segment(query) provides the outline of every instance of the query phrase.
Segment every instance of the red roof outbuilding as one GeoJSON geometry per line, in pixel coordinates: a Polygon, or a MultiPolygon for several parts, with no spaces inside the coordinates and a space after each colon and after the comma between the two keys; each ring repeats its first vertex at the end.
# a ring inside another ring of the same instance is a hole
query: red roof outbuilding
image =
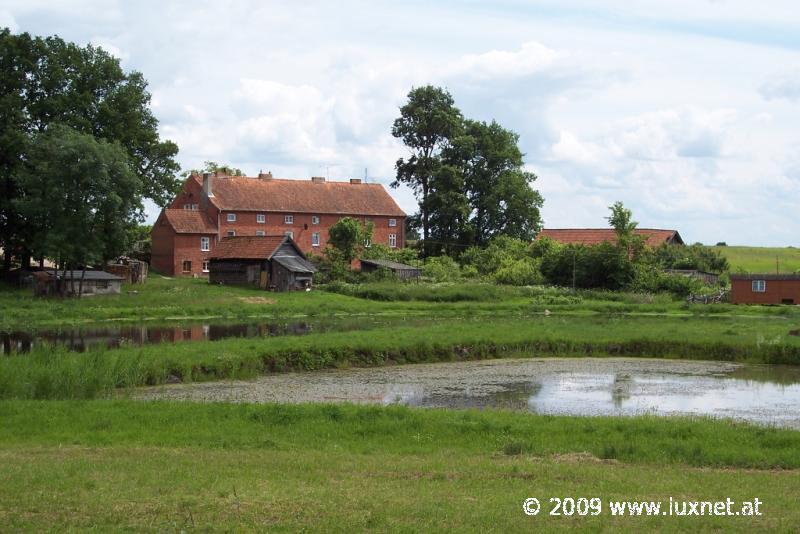
{"type": "MultiPolygon", "coordinates": [[[[615,230],[608,228],[600,229],[542,229],[536,238],[547,237],[564,244],[572,244],[595,245],[606,242],[616,243],[617,239],[615,230]]],[[[637,229],[634,234],[644,237],[646,246],[656,247],[662,244],[685,244],[677,230],[657,229],[637,229]]]]}

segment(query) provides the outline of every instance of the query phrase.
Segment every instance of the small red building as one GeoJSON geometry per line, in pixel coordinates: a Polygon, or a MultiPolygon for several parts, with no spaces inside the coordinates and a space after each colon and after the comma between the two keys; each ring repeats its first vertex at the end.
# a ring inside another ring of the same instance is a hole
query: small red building
{"type": "Polygon", "coordinates": [[[181,191],[168,208],[162,211],[152,230],[152,269],[167,275],[208,276],[211,258],[219,241],[224,237],[241,236],[289,236],[305,254],[312,253],[320,254],[327,244],[329,227],[345,216],[373,223],[372,243],[380,243],[392,248],[405,247],[405,215],[381,184],[364,183],[359,179],[352,179],[347,182],[330,182],[322,177],[314,177],[309,180],[274,179],[271,173],[261,173],[255,177],[228,176],[220,174],[205,173],[201,176],[194,174],[187,178],[181,191]]]}
{"type": "Polygon", "coordinates": [[[730,276],[731,282],[731,303],[736,304],[800,304],[800,275],[796,274],[733,274],[730,276]]]}

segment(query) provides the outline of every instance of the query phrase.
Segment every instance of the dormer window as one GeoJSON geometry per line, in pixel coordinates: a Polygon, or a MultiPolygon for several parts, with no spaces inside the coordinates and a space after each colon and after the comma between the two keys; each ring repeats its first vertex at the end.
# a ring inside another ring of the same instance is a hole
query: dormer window
{"type": "Polygon", "coordinates": [[[227,216],[227,222],[236,222],[236,214],[234,213],[228,213],[227,216]]]}

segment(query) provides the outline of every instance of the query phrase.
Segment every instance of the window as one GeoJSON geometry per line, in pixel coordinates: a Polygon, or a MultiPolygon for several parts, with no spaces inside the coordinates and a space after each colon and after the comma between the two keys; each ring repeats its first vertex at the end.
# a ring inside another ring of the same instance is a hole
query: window
{"type": "Polygon", "coordinates": [[[389,234],[389,245],[392,249],[397,247],[397,235],[395,234],[389,234]]]}
{"type": "Polygon", "coordinates": [[[106,280],[98,280],[100,281],[96,281],[95,285],[97,289],[108,289],[110,283],[106,280]]]}
{"type": "Polygon", "coordinates": [[[265,232],[262,230],[257,230],[256,232],[256,236],[265,236],[265,232]]]}
{"type": "Polygon", "coordinates": [[[201,251],[209,251],[210,249],[210,238],[208,237],[201,237],[200,239],[200,243],[201,251]]]}
{"type": "Polygon", "coordinates": [[[312,246],[320,246],[320,234],[319,232],[316,232],[312,233],[312,246]]]}
{"type": "Polygon", "coordinates": [[[236,234],[237,233],[233,230],[228,230],[226,234],[228,236],[235,236],[236,234]]]}
{"type": "Polygon", "coordinates": [[[397,222],[396,219],[392,218],[391,217],[388,221],[388,226],[391,227],[395,227],[397,226],[397,222]]]}
{"type": "Polygon", "coordinates": [[[289,237],[293,239],[293,232],[291,231],[286,231],[284,235],[289,237]]]}
{"type": "Polygon", "coordinates": [[[202,264],[202,271],[207,273],[208,271],[209,273],[209,261],[203,261],[202,264]]]}
{"type": "Polygon", "coordinates": [[[257,223],[262,224],[264,224],[266,220],[265,214],[258,214],[257,213],[256,218],[257,223]]]}
{"type": "Polygon", "coordinates": [[[285,215],[284,220],[285,224],[293,224],[293,215],[285,215]]]}
{"type": "Polygon", "coordinates": [[[184,260],[182,263],[182,271],[186,273],[187,272],[191,272],[192,268],[192,262],[189,260],[184,260]]]}
{"type": "Polygon", "coordinates": [[[367,249],[368,248],[371,246],[371,240],[368,238],[367,237],[364,241],[364,245],[367,249]]]}
{"type": "Polygon", "coordinates": [[[191,210],[191,204],[187,204],[189,203],[185,204],[184,203],[183,208],[185,210],[191,210]]]}
{"type": "Polygon", "coordinates": [[[198,209],[198,203],[197,205],[196,203],[191,205],[191,209],[194,211],[197,211],[198,209]]]}
{"type": "Polygon", "coordinates": [[[764,280],[753,280],[752,283],[752,292],[765,292],[766,290],[766,281],[764,280]]]}
{"type": "Polygon", "coordinates": [[[235,222],[236,220],[236,214],[234,213],[228,213],[227,216],[227,221],[230,222],[235,222]]]}
{"type": "Polygon", "coordinates": [[[315,215],[313,215],[311,219],[312,224],[316,225],[320,223],[320,219],[319,216],[315,215]]]}

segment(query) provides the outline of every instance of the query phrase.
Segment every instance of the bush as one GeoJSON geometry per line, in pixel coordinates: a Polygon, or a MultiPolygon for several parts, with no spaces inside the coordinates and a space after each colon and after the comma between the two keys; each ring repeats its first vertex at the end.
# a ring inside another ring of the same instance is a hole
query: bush
{"type": "Polygon", "coordinates": [[[500,284],[509,285],[522,286],[533,285],[541,283],[542,277],[536,262],[529,258],[514,260],[509,259],[504,261],[499,269],[495,272],[493,277],[494,281],[500,284]]]}
{"type": "Polygon", "coordinates": [[[450,282],[459,280],[461,276],[460,266],[453,259],[448,256],[440,256],[438,257],[427,258],[422,268],[422,275],[437,282],[450,282]]]}
{"type": "Polygon", "coordinates": [[[702,290],[703,286],[702,282],[695,278],[662,272],[658,267],[645,265],[636,265],[633,279],[627,289],[638,292],[649,292],[653,293],[662,292],[667,292],[680,297],[684,297],[702,290]]]}

